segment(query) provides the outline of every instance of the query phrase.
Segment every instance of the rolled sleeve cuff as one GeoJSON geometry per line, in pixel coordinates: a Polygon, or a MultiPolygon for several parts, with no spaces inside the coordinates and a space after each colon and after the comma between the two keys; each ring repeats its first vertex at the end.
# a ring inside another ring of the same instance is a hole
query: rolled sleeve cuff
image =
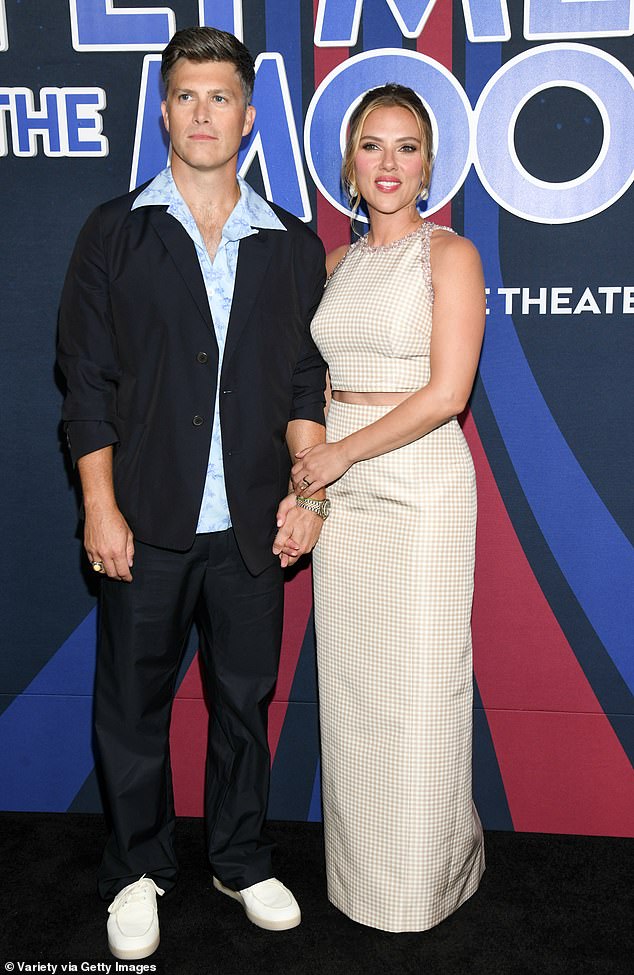
{"type": "Polygon", "coordinates": [[[83,421],[70,421],[65,424],[65,430],[68,446],[73,464],[75,465],[80,457],[119,442],[119,438],[114,425],[106,421],[81,420],[83,421]]]}
{"type": "Polygon", "coordinates": [[[325,427],[325,415],[324,411],[325,405],[325,399],[320,402],[310,403],[305,403],[300,405],[296,405],[291,411],[290,416],[290,420],[306,420],[315,422],[325,427]]]}

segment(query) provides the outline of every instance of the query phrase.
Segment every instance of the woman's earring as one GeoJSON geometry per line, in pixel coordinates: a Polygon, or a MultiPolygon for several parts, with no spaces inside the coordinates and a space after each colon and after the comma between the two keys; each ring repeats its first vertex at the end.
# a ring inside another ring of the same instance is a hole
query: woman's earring
{"type": "Polygon", "coordinates": [[[363,234],[358,232],[355,226],[357,211],[361,201],[361,197],[355,182],[352,180],[346,183],[346,189],[349,200],[349,205],[351,212],[350,224],[353,233],[359,238],[363,234]]]}
{"type": "Polygon", "coordinates": [[[421,186],[417,195],[416,199],[416,203],[424,201],[429,197],[429,186],[423,186],[421,181],[421,186]]]}

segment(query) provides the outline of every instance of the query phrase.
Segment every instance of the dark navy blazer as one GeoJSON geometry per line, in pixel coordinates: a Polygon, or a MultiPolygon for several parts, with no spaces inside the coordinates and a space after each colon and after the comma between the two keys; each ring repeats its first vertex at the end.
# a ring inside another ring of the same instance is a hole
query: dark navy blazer
{"type": "MultiPolygon", "coordinates": [[[[81,231],[69,267],[61,299],[58,360],[67,382],[63,416],[73,459],[113,443],[114,447],[114,481],[117,501],[136,538],[146,543],[183,551],[193,544],[206,475],[216,392],[218,351],[205,288],[193,242],[180,223],[160,207],[129,209],[142,187],[95,209],[81,231]]],[[[240,550],[250,571],[256,574],[271,564],[276,506],[288,490],[290,460],[284,437],[289,419],[305,419],[323,423],[325,365],[310,336],[309,325],[322,293],[325,275],[324,248],[315,234],[295,217],[271,203],[286,231],[262,229],[240,242],[234,293],[221,374],[220,409],[226,487],[232,522],[240,550]]]]}

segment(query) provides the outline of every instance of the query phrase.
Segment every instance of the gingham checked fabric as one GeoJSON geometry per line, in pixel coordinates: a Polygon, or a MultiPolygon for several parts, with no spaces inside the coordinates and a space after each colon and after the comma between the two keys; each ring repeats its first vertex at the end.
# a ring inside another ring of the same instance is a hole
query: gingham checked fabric
{"type": "MultiPolygon", "coordinates": [[[[333,506],[313,556],[322,744],[322,780],[329,898],[352,919],[386,931],[421,931],[440,923],[476,890],[484,868],[482,830],[471,792],[472,674],[470,621],[472,601],[476,512],[475,474],[469,450],[455,418],[412,444],[355,465],[327,491],[333,506]]],[[[330,366],[333,388],[363,391],[408,391],[428,382],[433,294],[429,254],[433,225],[425,222],[420,230],[389,247],[372,249],[364,242],[355,243],[331,278],[313,324],[313,335],[330,366]]],[[[391,407],[344,404],[332,401],[327,420],[327,440],[336,441],[385,414],[391,407]]]]}

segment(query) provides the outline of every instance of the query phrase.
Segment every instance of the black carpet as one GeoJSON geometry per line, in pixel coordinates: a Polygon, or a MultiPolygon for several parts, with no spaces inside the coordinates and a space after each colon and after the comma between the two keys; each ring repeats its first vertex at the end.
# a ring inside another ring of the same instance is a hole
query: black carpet
{"type": "MultiPolygon", "coordinates": [[[[181,876],[176,891],[160,900],[161,945],[155,955],[141,962],[119,963],[118,971],[155,972],[159,975],[362,975],[410,975],[631,975],[634,971],[632,872],[634,840],[493,832],[486,835],[487,869],[479,892],[450,918],[431,931],[419,934],[387,934],[353,923],[327,902],[320,825],[276,822],[269,829],[278,844],[277,875],[295,892],[304,913],[301,926],[289,932],[267,933],[248,923],[239,904],[214,891],[204,862],[202,822],[196,819],[179,819],[177,837],[181,876]]],[[[94,876],[105,834],[101,816],[2,813],[0,817],[2,861],[0,892],[0,971],[117,972],[114,958],[108,953],[105,936],[106,906],[96,897],[94,876]]]]}

